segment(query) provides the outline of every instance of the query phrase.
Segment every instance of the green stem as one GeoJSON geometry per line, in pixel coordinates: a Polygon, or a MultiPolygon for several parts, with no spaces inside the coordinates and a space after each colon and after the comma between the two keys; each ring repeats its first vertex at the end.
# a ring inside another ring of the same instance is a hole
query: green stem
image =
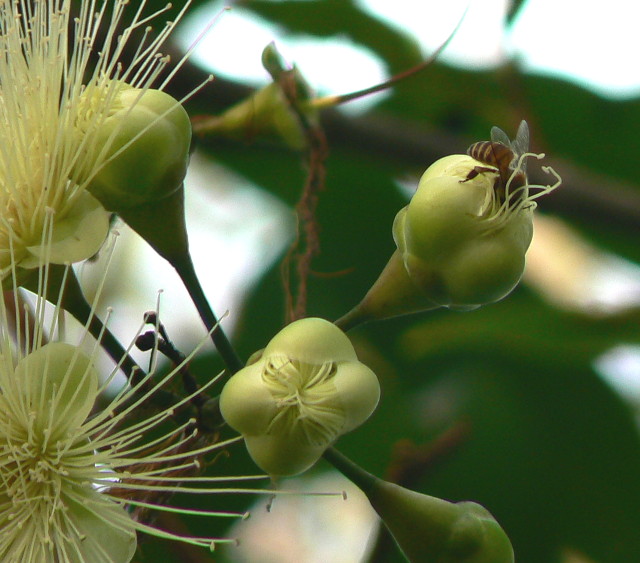
{"type": "Polygon", "coordinates": [[[191,259],[189,254],[184,254],[179,258],[174,258],[171,262],[176,271],[180,277],[192,300],[205,326],[211,335],[212,342],[218,351],[230,374],[234,374],[245,366],[234,349],[220,325],[216,316],[210,306],[197,276],[191,259]]]}
{"type": "Polygon", "coordinates": [[[322,456],[346,477],[356,485],[368,496],[375,484],[379,479],[366,471],[333,447],[329,447],[322,456]]]}
{"type": "Polygon", "coordinates": [[[388,89],[400,82],[419,73],[433,64],[442,52],[449,44],[459,29],[466,15],[468,8],[467,7],[458,22],[456,26],[446,39],[436,50],[431,56],[417,65],[394,76],[388,80],[376,85],[370,87],[346,94],[313,99],[309,105],[319,109],[345,103],[371,94],[388,89]]]}
{"type": "Polygon", "coordinates": [[[356,327],[366,323],[372,320],[372,317],[359,305],[352,309],[347,313],[338,319],[334,321],[334,324],[344,332],[346,332],[356,327]]]}

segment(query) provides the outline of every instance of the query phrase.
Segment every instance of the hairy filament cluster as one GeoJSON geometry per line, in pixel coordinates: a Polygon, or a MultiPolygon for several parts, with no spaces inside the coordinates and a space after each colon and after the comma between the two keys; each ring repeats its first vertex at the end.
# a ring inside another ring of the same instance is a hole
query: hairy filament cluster
{"type": "Polygon", "coordinates": [[[333,380],[337,373],[337,363],[329,361],[318,365],[305,363],[279,355],[271,357],[266,363],[262,376],[264,383],[270,390],[276,402],[278,411],[267,428],[267,433],[285,432],[299,426],[308,444],[321,445],[331,442],[341,431],[345,415],[342,407],[333,400],[332,393],[335,387],[333,380]]]}
{"type": "Polygon", "coordinates": [[[0,532],[0,560],[10,562],[129,562],[135,553],[137,532],[213,549],[216,544],[236,541],[226,538],[184,536],[153,527],[146,522],[150,510],[210,517],[246,517],[244,513],[229,513],[216,510],[195,510],[165,504],[175,492],[203,495],[257,493],[255,489],[233,485],[238,482],[265,478],[261,476],[202,476],[202,460],[238,441],[239,437],[220,442],[209,436],[198,436],[194,418],[178,424],[173,416],[189,404],[193,397],[218,381],[216,376],[201,389],[160,410],[140,416],[155,394],[180,372],[181,365],[160,377],[152,371],[123,386],[100,410],[96,410],[99,400],[118,372],[117,367],[104,378],[98,374],[101,346],[89,337],[86,329],[74,344],[63,340],[59,324],[61,295],[46,295],[49,267],[43,264],[39,270],[41,294],[36,295],[34,306],[28,305],[13,279],[14,288],[0,303],[0,532]]]}
{"type": "MultiPolygon", "coordinates": [[[[83,260],[95,254],[106,238],[109,227],[109,214],[95,195],[88,189],[92,180],[115,155],[108,152],[122,125],[110,129],[108,139],[104,138],[103,125],[118,109],[118,98],[123,88],[135,88],[139,95],[129,105],[136,106],[165,68],[170,59],[160,54],[160,49],[186,9],[188,2],[173,21],[168,23],[156,34],[148,24],[170,7],[145,15],[146,0],[137,3],[134,9],[127,0],[84,1],[60,0],[0,0],[0,278],[7,278],[12,266],[29,269],[36,268],[43,252],[42,239],[46,215],[53,215],[50,260],[58,264],[83,260]],[[120,63],[125,52],[134,54],[126,65],[120,63]],[[133,15],[125,21],[126,6],[133,15]]],[[[149,127],[165,115],[152,115],[149,127]]],[[[174,74],[174,69],[160,85],[161,90],[174,74]]],[[[139,131],[128,142],[133,143],[145,131],[139,131]]]]}
{"type": "Polygon", "coordinates": [[[553,184],[545,185],[529,184],[526,172],[526,159],[533,158],[540,160],[546,157],[544,153],[539,154],[528,152],[517,157],[515,167],[512,171],[505,185],[503,197],[499,197],[497,190],[487,191],[487,196],[490,201],[486,211],[482,215],[482,220],[488,225],[487,233],[501,229],[508,222],[511,215],[515,215],[523,210],[536,208],[537,204],[536,199],[551,192],[561,185],[561,178],[553,168],[548,166],[543,166],[542,170],[546,173],[554,176],[555,180],[553,184]],[[524,177],[524,183],[519,182],[524,177]]]}

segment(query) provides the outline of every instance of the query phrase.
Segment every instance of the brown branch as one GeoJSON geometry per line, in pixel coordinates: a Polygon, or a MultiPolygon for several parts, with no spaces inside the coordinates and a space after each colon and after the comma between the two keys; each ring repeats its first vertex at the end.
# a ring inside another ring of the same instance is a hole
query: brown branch
{"type": "Polygon", "coordinates": [[[295,208],[299,222],[298,233],[283,262],[283,283],[287,301],[286,321],[291,322],[306,316],[307,289],[312,259],[320,252],[319,227],[316,217],[316,213],[320,192],[324,190],[326,173],[325,162],[328,155],[328,148],[326,138],[321,126],[308,115],[303,108],[301,97],[305,95],[301,90],[294,70],[280,72],[276,78],[289,104],[290,108],[297,118],[306,139],[305,163],[307,170],[307,176],[301,196],[295,208]],[[295,266],[296,280],[295,297],[291,287],[291,265],[295,266]]]}

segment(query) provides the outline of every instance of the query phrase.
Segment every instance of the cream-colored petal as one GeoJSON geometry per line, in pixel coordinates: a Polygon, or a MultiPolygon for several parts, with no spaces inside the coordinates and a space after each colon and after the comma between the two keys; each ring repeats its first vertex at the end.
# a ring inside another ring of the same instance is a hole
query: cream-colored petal
{"type": "Polygon", "coordinates": [[[230,378],[225,385],[220,396],[220,409],[224,419],[234,429],[244,435],[259,435],[265,433],[277,411],[275,399],[262,379],[262,372],[264,368],[264,361],[260,361],[242,369],[230,378]]]}
{"type": "Polygon", "coordinates": [[[45,261],[57,264],[73,263],[89,258],[97,253],[108,235],[110,215],[95,198],[86,192],[78,195],[68,213],[59,219],[54,217],[52,241],[28,247],[29,255],[22,260],[19,265],[24,268],[35,268],[45,261]]]}
{"type": "Polygon", "coordinates": [[[271,476],[289,476],[298,474],[310,468],[321,456],[330,444],[318,446],[308,444],[301,436],[297,439],[290,435],[266,435],[262,436],[245,436],[246,446],[252,458],[259,467],[271,476]]]}
{"type": "Polygon", "coordinates": [[[34,424],[36,431],[51,433],[51,439],[62,439],[67,432],[71,432],[82,424],[89,414],[95,401],[98,387],[98,375],[87,356],[78,348],[69,344],[60,342],[53,342],[44,345],[21,359],[15,367],[15,379],[22,388],[22,394],[27,407],[33,410],[35,417],[34,424]]]}
{"type": "Polygon", "coordinates": [[[84,537],[81,541],[74,542],[76,553],[70,553],[72,557],[70,563],[106,562],[121,563],[128,563],[134,556],[137,545],[137,541],[133,523],[123,507],[105,498],[98,492],[92,489],[81,491],[84,504],[68,498],[64,502],[68,509],[68,516],[72,519],[73,523],[84,537]]]}
{"type": "Polygon", "coordinates": [[[333,381],[336,388],[336,396],[341,404],[345,419],[342,433],[345,433],[357,427],[369,418],[378,404],[380,396],[380,386],[378,378],[373,371],[360,362],[348,362],[338,366],[338,371],[333,381]]]}

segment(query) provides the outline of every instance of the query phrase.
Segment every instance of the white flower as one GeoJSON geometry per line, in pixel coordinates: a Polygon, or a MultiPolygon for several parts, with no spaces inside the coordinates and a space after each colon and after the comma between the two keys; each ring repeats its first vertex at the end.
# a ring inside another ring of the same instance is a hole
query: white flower
{"type": "Polygon", "coordinates": [[[118,142],[116,129],[107,143],[99,131],[105,120],[119,109],[116,102],[124,84],[141,93],[129,106],[135,106],[169,61],[158,51],[181,14],[152,38],[147,23],[159,14],[144,15],[145,0],[131,9],[132,19],[125,24],[123,14],[129,0],[107,0],[100,4],[84,0],[80,3],[69,0],[35,0],[28,2],[0,0],[0,278],[6,278],[11,267],[31,269],[44,262],[63,264],[83,260],[97,253],[109,230],[109,214],[87,188],[99,172],[116,156],[109,145],[118,142]],[[119,62],[126,48],[133,54],[132,62],[125,67],[119,62]],[[137,32],[141,39],[130,39],[137,32]],[[95,151],[99,143],[103,150],[95,151]]]}
{"type": "MultiPolygon", "coordinates": [[[[174,400],[168,407],[155,406],[154,397],[179,371],[180,366],[162,377],[141,374],[104,405],[97,400],[116,375],[117,368],[101,382],[96,366],[102,349],[94,342],[90,351],[86,353],[90,338],[85,331],[77,343],[65,343],[59,336],[60,310],[44,303],[46,295],[39,295],[32,313],[16,291],[10,308],[0,299],[0,561],[20,563],[128,562],[135,555],[137,531],[213,549],[216,544],[235,541],[221,538],[183,536],[156,528],[146,523],[149,511],[165,511],[204,516],[243,517],[247,515],[210,510],[198,511],[165,504],[175,492],[209,495],[214,506],[217,494],[260,492],[252,489],[224,486],[229,483],[266,478],[262,476],[227,477],[201,475],[203,458],[239,441],[240,437],[217,442],[215,436],[200,435],[194,417],[180,423],[175,420],[176,413],[188,411],[195,394],[174,400]]],[[[208,386],[218,381],[214,376],[208,386]]],[[[42,278],[48,275],[44,268],[42,278]]]]}

